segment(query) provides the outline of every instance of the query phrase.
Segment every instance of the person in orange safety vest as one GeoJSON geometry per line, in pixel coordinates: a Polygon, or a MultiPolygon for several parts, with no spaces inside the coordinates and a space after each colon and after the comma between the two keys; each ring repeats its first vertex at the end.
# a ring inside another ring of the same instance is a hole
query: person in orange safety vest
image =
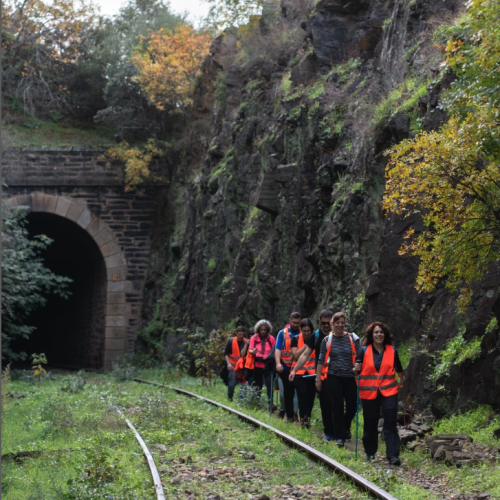
{"type": "Polygon", "coordinates": [[[355,375],[359,374],[359,396],[362,401],[364,422],[363,445],[369,461],[373,460],[377,451],[378,443],[378,423],[381,408],[384,421],[383,428],[387,458],[391,465],[400,465],[400,440],[397,428],[398,388],[403,386],[403,370],[397,350],[392,344],[392,335],[387,325],[378,321],[369,325],[366,330],[362,348],[360,352],[353,371],[355,375]],[[396,378],[396,372],[399,379],[399,383],[396,378]]]}
{"type": "Polygon", "coordinates": [[[225,348],[224,355],[227,364],[228,374],[228,399],[232,401],[236,384],[240,382],[241,386],[240,393],[240,399],[242,399],[244,395],[243,390],[244,377],[237,377],[238,373],[243,373],[243,365],[244,361],[250,341],[245,338],[246,329],[242,326],[238,326],[236,332],[236,336],[228,341],[225,348]]]}
{"type": "MultiPolygon", "coordinates": [[[[293,383],[297,392],[301,426],[310,427],[310,420],[316,392],[314,379],[316,371],[315,358],[315,351],[312,350],[306,362],[300,369],[295,372],[293,383]]],[[[305,318],[301,320],[300,326],[301,334],[291,339],[291,349],[293,358],[292,371],[297,364],[297,361],[307,347],[307,342],[310,336],[314,334],[314,326],[310,319],[305,318]]]]}

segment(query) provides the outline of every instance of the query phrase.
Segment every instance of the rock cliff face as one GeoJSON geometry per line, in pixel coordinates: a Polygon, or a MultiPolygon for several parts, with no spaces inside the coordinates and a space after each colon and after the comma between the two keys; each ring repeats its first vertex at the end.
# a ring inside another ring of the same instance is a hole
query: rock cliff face
{"type": "MultiPolygon", "coordinates": [[[[143,344],[166,335],[170,359],[180,341],[174,330],[179,326],[212,328],[242,322],[250,326],[263,316],[281,328],[292,309],[316,320],[320,310],[328,306],[347,311],[351,328],[360,332],[371,320],[380,319],[390,324],[397,344],[412,345],[415,353],[408,369],[408,391],[417,403],[451,408],[462,407],[471,399],[498,406],[499,396],[491,382],[500,358],[496,331],[484,336],[481,358],[473,364],[454,367],[441,392],[427,378],[432,355],[459,331],[453,297],[441,289],[430,295],[418,295],[413,286],[419,262],[397,256],[403,232],[412,222],[417,230],[421,222],[384,217],[379,205],[384,191],[385,149],[422,128],[435,128],[446,119],[438,106],[439,92],[453,81],[451,75],[437,75],[441,55],[430,40],[437,26],[450,23],[456,17],[459,2],[452,0],[436,3],[429,0],[355,0],[346,3],[335,0],[321,0],[313,7],[301,1],[283,0],[278,10],[266,5],[258,26],[225,33],[214,42],[197,89],[196,107],[188,129],[170,156],[175,159],[169,192],[162,204],[150,273],[145,320],[154,317],[142,337],[143,344]]],[[[493,272],[479,288],[466,319],[465,339],[483,334],[493,312],[499,309],[497,275],[493,272]]]]}

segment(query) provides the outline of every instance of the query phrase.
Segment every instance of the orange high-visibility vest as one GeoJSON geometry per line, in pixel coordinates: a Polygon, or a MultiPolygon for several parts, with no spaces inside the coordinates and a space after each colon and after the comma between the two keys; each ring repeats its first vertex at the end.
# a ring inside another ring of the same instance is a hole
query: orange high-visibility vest
{"type": "Polygon", "coordinates": [[[250,353],[247,353],[244,367],[248,369],[253,370],[255,367],[255,355],[250,353]]]}
{"type": "MultiPolygon", "coordinates": [[[[321,380],[326,380],[328,372],[328,368],[330,361],[330,354],[331,350],[333,333],[330,334],[324,340],[327,344],[327,350],[325,358],[325,363],[322,370],[321,376],[321,380]]],[[[350,333],[347,333],[351,344],[352,354],[352,363],[354,367],[356,358],[356,351],[355,346],[350,333]]]]}
{"type": "Polygon", "coordinates": [[[238,361],[241,357],[241,354],[236,336],[234,336],[232,341],[232,345],[231,354],[227,357],[229,357],[230,364],[235,368],[238,361]]]}
{"type": "MultiPolygon", "coordinates": [[[[285,347],[286,348],[281,350],[281,357],[280,359],[282,364],[284,364],[289,367],[292,365],[293,359],[292,353],[291,350],[291,340],[289,332],[289,328],[285,328],[284,331],[284,335],[285,347]]],[[[283,347],[283,342],[282,345],[283,347]]]]}
{"type": "Polygon", "coordinates": [[[395,351],[391,345],[385,347],[379,372],[376,370],[373,357],[373,346],[369,345],[366,349],[361,372],[359,378],[359,395],[361,399],[371,400],[376,398],[379,390],[384,397],[392,396],[398,394],[398,385],[394,368],[395,351]]]}
{"type": "MultiPolygon", "coordinates": [[[[316,371],[315,368],[315,350],[313,350],[303,368],[297,371],[295,375],[303,375],[305,374],[314,375],[316,371]]],[[[300,333],[298,340],[298,349],[301,349],[304,345],[303,333],[300,333]]],[[[292,364],[292,370],[296,365],[298,360],[294,360],[292,364]]]]}

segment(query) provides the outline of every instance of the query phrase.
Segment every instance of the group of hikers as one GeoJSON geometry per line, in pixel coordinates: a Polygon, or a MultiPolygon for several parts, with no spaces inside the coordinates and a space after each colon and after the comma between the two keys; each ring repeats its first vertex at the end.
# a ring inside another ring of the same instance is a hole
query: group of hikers
{"type": "Polygon", "coordinates": [[[265,384],[271,413],[278,408],[273,405],[273,380],[277,379],[279,383],[281,406],[278,416],[291,423],[297,420],[297,402],[301,427],[310,427],[312,410],[317,393],[319,399],[325,441],[335,441],[337,446],[343,447],[346,440],[352,439],[351,426],[358,407],[358,396],[361,400],[363,412],[363,446],[369,461],[374,460],[378,445],[378,425],[381,411],[383,419],[383,429],[387,458],[392,465],[400,465],[400,440],[397,427],[398,389],[403,386],[403,369],[388,326],[378,320],[366,328],[362,344],[356,334],[345,331],[346,317],[343,312],[335,312],[328,309],[322,311],[319,318],[320,328],[315,331],[312,321],[307,318],[302,319],[299,312],[292,312],[287,326],[273,338],[271,322],[264,320],[257,321],[250,338],[246,338],[246,327],[238,326],[235,337],[227,342],[224,353],[228,372],[228,398],[232,400],[236,385],[241,384],[240,398],[243,398],[244,388],[253,386],[260,393],[265,384]]]}

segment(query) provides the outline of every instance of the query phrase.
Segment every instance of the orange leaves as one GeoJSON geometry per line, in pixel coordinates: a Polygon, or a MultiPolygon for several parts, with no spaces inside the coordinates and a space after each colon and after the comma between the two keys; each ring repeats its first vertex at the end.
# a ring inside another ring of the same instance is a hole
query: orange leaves
{"type": "Polygon", "coordinates": [[[191,104],[195,80],[204,59],[208,52],[211,39],[207,33],[197,33],[190,25],[183,25],[170,33],[162,29],[155,33],[151,33],[147,39],[142,40],[145,46],[138,49],[133,57],[134,64],[140,73],[135,79],[139,84],[148,97],[149,101],[159,109],[179,112],[191,104]]]}

